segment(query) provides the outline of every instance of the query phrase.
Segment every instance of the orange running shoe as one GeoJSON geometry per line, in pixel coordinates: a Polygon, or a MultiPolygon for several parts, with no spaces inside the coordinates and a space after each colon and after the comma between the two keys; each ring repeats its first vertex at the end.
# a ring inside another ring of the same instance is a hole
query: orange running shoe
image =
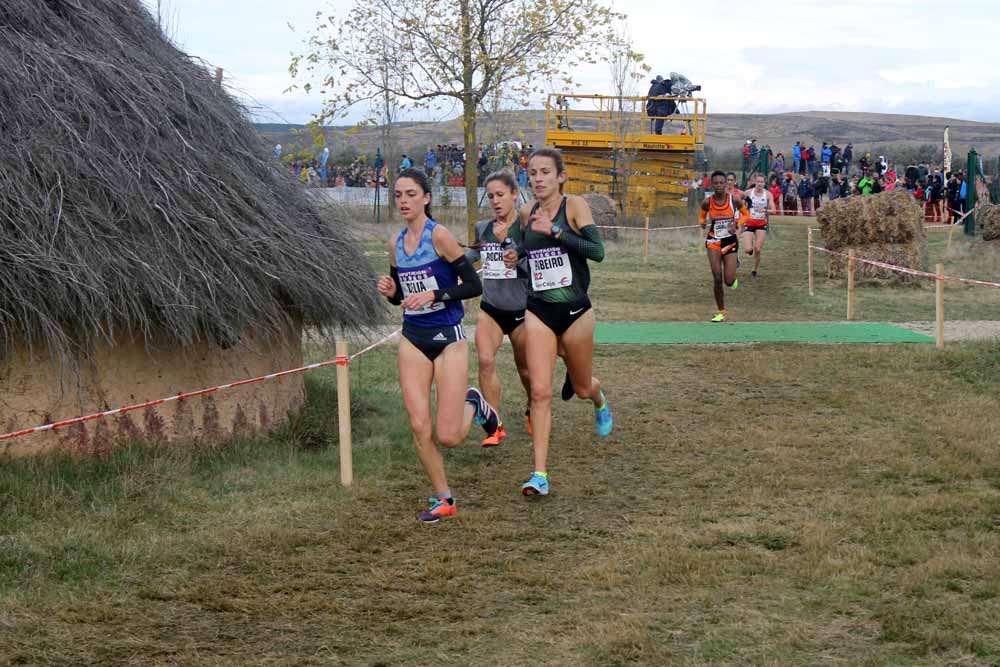
{"type": "Polygon", "coordinates": [[[481,444],[483,448],[492,447],[496,447],[508,437],[501,422],[495,432],[484,439],[481,444]]]}
{"type": "Polygon", "coordinates": [[[427,510],[422,511],[418,518],[423,524],[437,524],[442,518],[455,516],[457,512],[457,506],[454,498],[449,499],[432,497],[428,499],[429,506],[427,510]]]}

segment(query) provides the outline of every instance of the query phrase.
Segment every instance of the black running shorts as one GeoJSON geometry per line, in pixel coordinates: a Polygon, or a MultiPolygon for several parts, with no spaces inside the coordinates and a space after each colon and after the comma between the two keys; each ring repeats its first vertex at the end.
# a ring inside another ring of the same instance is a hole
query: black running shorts
{"type": "Polygon", "coordinates": [[[586,312],[593,307],[587,295],[580,300],[568,303],[559,303],[542,301],[529,296],[526,309],[537,317],[558,336],[563,335],[570,326],[586,312]]]}
{"type": "Polygon", "coordinates": [[[464,329],[461,323],[451,326],[426,328],[420,327],[404,322],[402,336],[416,347],[432,362],[442,353],[447,346],[466,338],[464,329]]]}
{"type": "Polygon", "coordinates": [[[506,311],[495,308],[483,300],[480,304],[481,310],[497,323],[504,335],[508,336],[515,330],[524,323],[525,315],[525,311],[506,311]]]}

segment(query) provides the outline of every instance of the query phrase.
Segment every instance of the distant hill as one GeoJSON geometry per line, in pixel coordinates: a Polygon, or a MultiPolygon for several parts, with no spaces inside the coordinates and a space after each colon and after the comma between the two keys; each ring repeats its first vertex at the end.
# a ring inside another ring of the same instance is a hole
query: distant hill
{"type": "MultiPolygon", "coordinates": [[[[778,114],[709,114],[706,145],[717,154],[729,154],[738,151],[747,138],[756,138],[759,145],[770,144],[774,150],[788,152],[797,139],[807,145],[820,146],[824,140],[842,146],[851,141],[857,150],[892,155],[892,149],[913,148],[927,143],[940,148],[945,127],[950,127],[950,137],[954,154],[961,157],[973,146],[981,154],[994,157],[1000,154],[1000,124],[932,117],[892,114],[810,111],[778,114]]],[[[461,118],[437,122],[402,122],[395,128],[402,150],[420,155],[430,146],[447,143],[462,144],[461,118]]],[[[509,129],[507,138],[537,145],[544,143],[544,111],[518,111],[506,113],[501,124],[509,129]]],[[[349,145],[363,152],[373,152],[379,141],[378,127],[350,127],[327,128],[328,143],[334,151],[349,145]]],[[[288,146],[305,141],[294,134],[306,126],[258,124],[258,128],[268,141],[288,146]]],[[[489,119],[480,118],[479,125],[481,140],[490,141],[494,126],[489,119]]]]}

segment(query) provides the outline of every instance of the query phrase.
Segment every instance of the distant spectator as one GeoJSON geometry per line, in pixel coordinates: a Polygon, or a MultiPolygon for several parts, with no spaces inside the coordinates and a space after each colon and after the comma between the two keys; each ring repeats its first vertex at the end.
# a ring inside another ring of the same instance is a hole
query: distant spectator
{"type": "Polygon", "coordinates": [[[772,164],[772,172],[780,176],[784,172],[785,168],[785,164],[783,155],[780,151],[775,157],[772,164]]]}
{"type": "MultiPolygon", "coordinates": [[[[874,179],[865,173],[857,185],[858,189],[862,195],[871,195],[876,184],[874,179]]],[[[865,168],[862,161],[862,169],[864,172],[865,168]]]]}
{"type": "Polygon", "coordinates": [[[801,206],[801,213],[803,216],[812,214],[812,208],[814,192],[812,181],[808,175],[803,175],[798,185],[798,193],[801,206]]]}
{"type": "Polygon", "coordinates": [[[792,173],[790,172],[786,174],[786,178],[782,185],[784,196],[784,209],[785,215],[798,215],[798,189],[792,173]]]}
{"type": "Polygon", "coordinates": [[[793,173],[797,174],[800,173],[800,167],[802,155],[802,148],[800,142],[796,140],[793,150],[793,173]]]}
{"type": "Polygon", "coordinates": [[[405,153],[402,156],[401,162],[399,167],[400,171],[412,168],[412,162],[405,153]]]}
{"type": "Polygon", "coordinates": [[[949,174],[946,189],[946,200],[948,211],[948,217],[949,222],[954,223],[957,219],[961,206],[959,199],[960,186],[960,182],[956,174],[949,174]]]}
{"type": "Polygon", "coordinates": [[[821,206],[821,201],[823,196],[828,194],[829,188],[829,182],[828,178],[822,175],[818,175],[813,183],[813,210],[818,211],[821,206]]]}
{"type": "Polygon", "coordinates": [[[831,148],[832,153],[831,164],[831,175],[836,174],[844,174],[845,164],[843,153],[839,148],[834,145],[831,148]]]}
{"type": "Polygon", "coordinates": [[[437,161],[437,157],[433,149],[429,148],[424,158],[425,171],[429,177],[433,177],[435,170],[437,161]]]}
{"type": "Polygon", "coordinates": [[[778,175],[772,175],[771,182],[769,188],[768,188],[771,193],[775,206],[778,210],[778,215],[782,215],[783,201],[783,194],[782,189],[778,175]]]}
{"type": "Polygon", "coordinates": [[[833,201],[840,198],[842,193],[842,185],[839,173],[833,174],[829,188],[828,197],[829,201],[833,201]]]}
{"type": "Polygon", "coordinates": [[[849,142],[846,146],[843,152],[844,166],[844,175],[849,178],[851,170],[853,158],[853,144],[849,142]]]}
{"type": "Polygon", "coordinates": [[[821,161],[823,165],[827,165],[832,167],[832,150],[825,141],[823,142],[821,152],[821,161]]]}
{"type": "Polygon", "coordinates": [[[870,152],[866,152],[859,160],[859,165],[862,177],[869,176],[871,171],[872,165],[872,160],[870,152]]]}

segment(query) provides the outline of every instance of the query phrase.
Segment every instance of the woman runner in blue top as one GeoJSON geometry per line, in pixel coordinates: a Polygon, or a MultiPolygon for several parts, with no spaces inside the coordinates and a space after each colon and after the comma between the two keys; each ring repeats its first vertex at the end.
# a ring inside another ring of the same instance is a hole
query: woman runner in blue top
{"type": "Polygon", "coordinates": [[[390,245],[390,275],[379,278],[377,288],[390,302],[404,308],[404,322],[398,356],[399,379],[404,403],[415,439],[417,454],[433,486],[434,495],[429,499],[429,507],[418,516],[424,523],[437,523],[441,518],[456,515],[456,502],[447,484],[442,456],[433,439],[434,430],[442,446],[453,447],[465,440],[474,419],[489,434],[497,430],[498,416],[479,391],[466,385],[468,370],[468,348],[462,323],[463,311],[461,300],[481,295],[481,282],[456,240],[448,230],[431,219],[431,187],[426,175],[418,169],[405,169],[397,178],[394,189],[395,204],[407,225],[390,245]],[[436,419],[431,418],[431,383],[437,390],[436,419]]]}

